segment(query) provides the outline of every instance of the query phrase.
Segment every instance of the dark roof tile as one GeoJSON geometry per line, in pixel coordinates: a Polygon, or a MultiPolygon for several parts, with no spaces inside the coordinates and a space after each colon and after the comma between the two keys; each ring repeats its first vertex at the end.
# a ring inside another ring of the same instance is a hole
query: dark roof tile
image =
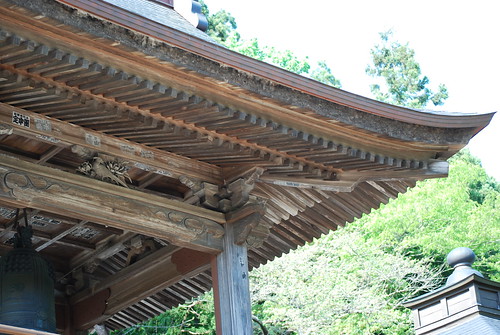
{"type": "Polygon", "coordinates": [[[166,26],[196,37],[211,43],[215,43],[214,40],[205,33],[198,29],[190,23],[181,15],[174,10],[162,4],[146,0],[103,0],[103,1],[124,9],[166,26]]]}

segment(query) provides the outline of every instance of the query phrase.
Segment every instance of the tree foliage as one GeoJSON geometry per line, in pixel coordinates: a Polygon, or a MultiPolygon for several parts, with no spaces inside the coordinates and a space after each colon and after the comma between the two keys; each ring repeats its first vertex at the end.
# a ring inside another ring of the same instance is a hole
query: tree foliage
{"type": "Polygon", "coordinates": [[[417,183],[416,187],[368,215],[359,220],[357,224],[363,226],[367,239],[374,240],[384,245],[387,252],[400,252],[414,259],[432,257],[438,266],[443,263],[448,252],[459,246],[467,246],[474,250],[478,258],[475,267],[486,276],[493,280],[500,281],[500,250],[498,246],[500,242],[500,185],[489,176],[468,151],[463,151],[450,160],[449,178],[429,180],[417,183]]]}
{"type": "Polygon", "coordinates": [[[280,322],[298,334],[393,334],[407,332],[411,327],[411,320],[402,306],[402,302],[418,294],[435,288],[440,279],[438,274],[430,270],[426,261],[409,259],[398,253],[386,254],[380,246],[364,239],[363,233],[356,228],[348,228],[331,234],[274,261],[251,272],[252,285],[253,289],[252,296],[256,303],[262,304],[267,313],[267,323],[280,322]]]}
{"type": "Polygon", "coordinates": [[[428,86],[430,82],[427,76],[422,76],[420,66],[415,57],[415,51],[406,44],[402,44],[392,39],[392,31],[380,33],[381,40],[381,44],[377,45],[371,50],[371,54],[373,65],[369,65],[366,69],[366,73],[373,77],[381,78],[384,80],[386,89],[382,89],[381,84],[375,84],[371,85],[371,90],[377,100],[387,102],[392,104],[414,108],[422,108],[426,106],[429,101],[436,105],[442,105],[444,100],[448,98],[448,93],[446,87],[442,84],[439,85],[437,92],[433,92],[428,86]]]}
{"type": "Polygon", "coordinates": [[[220,43],[223,43],[230,38],[234,39],[239,40],[240,36],[236,30],[237,26],[236,20],[231,14],[224,10],[220,10],[214,14],[210,14],[210,12],[207,6],[203,0],[200,0],[202,14],[207,17],[208,25],[207,34],[220,43]]]}
{"type": "Polygon", "coordinates": [[[267,317],[266,322],[278,322],[299,334],[413,334],[410,311],[401,307],[401,302],[422,294],[444,284],[446,278],[452,271],[445,263],[446,255],[453,249],[460,246],[472,247],[479,259],[473,266],[492,280],[500,281],[500,206],[500,195],[499,184],[489,177],[476,159],[465,150],[452,159],[449,178],[419,182],[416,187],[339,231],[335,232],[251,272],[254,300],[263,306],[267,317]],[[480,203],[473,197],[479,186],[484,200],[480,203]]]}
{"type": "Polygon", "coordinates": [[[199,1],[202,5],[202,12],[207,16],[208,24],[208,28],[207,33],[218,42],[232,50],[253,58],[262,61],[275,65],[289,71],[309,77],[328,85],[340,88],[341,84],[339,80],[335,78],[332,71],[325,61],[319,61],[315,66],[311,66],[310,62],[308,57],[301,58],[296,55],[290,50],[279,50],[273,47],[266,46],[262,46],[256,38],[246,39],[242,39],[240,35],[236,30],[237,26],[235,18],[223,9],[211,15],[204,1],[199,1]]]}
{"type": "Polygon", "coordinates": [[[197,299],[181,305],[143,323],[129,328],[112,332],[111,335],[183,335],[191,334],[208,335],[216,335],[213,297],[211,294],[205,294],[197,299]]]}

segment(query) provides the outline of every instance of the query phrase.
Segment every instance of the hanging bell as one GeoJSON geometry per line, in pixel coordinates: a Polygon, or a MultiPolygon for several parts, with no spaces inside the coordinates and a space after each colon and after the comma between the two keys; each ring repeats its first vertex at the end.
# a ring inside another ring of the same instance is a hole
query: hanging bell
{"type": "Polygon", "coordinates": [[[0,324],[55,333],[56,329],[54,285],[53,272],[50,264],[37,253],[31,246],[31,239],[32,233],[31,226],[20,227],[15,237],[15,244],[13,249],[0,259],[0,324]]]}

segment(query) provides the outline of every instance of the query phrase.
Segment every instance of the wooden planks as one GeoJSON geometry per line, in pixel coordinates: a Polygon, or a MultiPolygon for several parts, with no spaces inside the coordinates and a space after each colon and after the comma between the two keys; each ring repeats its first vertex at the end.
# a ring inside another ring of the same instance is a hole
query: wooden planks
{"type": "Polygon", "coordinates": [[[156,172],[157,174],[177,177],[181,175],[185,175],[213,183],[222,183],[222,173],[218,167],[167,152],[145,146],[88,129],[70,124],[48,117],[11,106],[0,102],[0,122],[13,127],[16,133],[30,138],[64,146],[77,145],[101,152],[105,152],[112,155],[135,163],[137,167],[156,172]],[[20,122],[13,122],[13,113],[30,120],[29,124],[20,124],[20,122]]]}
{"type": "Polygon", "coordinates": [[[248,259],[246,246],[235,244],[235,234],[233,224],[227,224],[225,227],[224,244],[224,251],[220,254],[212,262],[212,273],[214,277],[214,297],[215,303],[218,335],[234,335],[236,330],[240,335],[251,335],[252,331],[251,306],[248,273],[248,259]]]}
{"type": "MultiPolygon", "coordinates": [[[[181,281],[187,274],[178,263],[178,258],[187,261],[181,253],[185,250],[175,246],[167,246],[149,255],[143,259],[118,272],[102,281],[93,287],[77,294],[70,299],[73,312],[74,328],[83,330],[108,319],[110,315],[119,314],[123,309],[137,303],[158,292],[181,281]],[[105,306],[101,313],[89,313],[87,309],[90,305],[99,305],[99,302],[105,306]]],[[[199,256],[198,261],[189,268],[189,276],[194,276],[206,270],[210,265],[210,257],[199,256]]],[[[139,308],[131,306],[130,311],[138,316],[135,324],[148,317],[139,308]]],[[[196,256],[190,251],[191,258],[196,256]]],[[[191,296],[196,294],[190,293],[191,296]]]]}
{"type": "Polygon", "coordinates": [[[18,207],[26,206],[64,215],[70,215],[81,220],[86,220],[168,240],[175,244],[213,253],[220,253],[223,230],[219,223],[225,222],[222,214],[167,199],[112,185],[84,177],[64,172],[3,156],[0,165],[0,199],[8,203],[14,204],[18,207]]]}

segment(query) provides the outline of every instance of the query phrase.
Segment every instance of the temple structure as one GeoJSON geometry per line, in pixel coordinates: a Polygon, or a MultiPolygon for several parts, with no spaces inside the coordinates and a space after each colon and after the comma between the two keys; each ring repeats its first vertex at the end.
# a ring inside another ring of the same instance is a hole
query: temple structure
{"type": "Polygon", "coordinates": [[[448,262],[450,266],[454,267],[454,271],[447,281],[445,286],[404,303],[405,307],[411,308],[414,319],[416,335],[449,335],[472,334],[493,335],[500,334],[500,283],[486,279],[482,274],[475,270],[471,266],[475,259],[475,255],[471,249],[464,247],[459,247],[450,252],[448,256],[448,262]]]}
{"type": "Polygon", "coordinates": [[[493,114],[473,115],[426,112],[393,106],[340,90],[235,53],[217,44],[192,24],[203,27],[203,18],[195,9],[188,13],[171,1],[25,0],[0,0],[0,254],[12,249],[14,233],[24,214],[33,231],[32,247],[53,264],[55,276],[57,331],[68,335],[100,325],[113,330],[137,324],[214,287],[219,334],[252,334],[247,272],[355,219],[411,188],[418,180],[447,176],[449,158],[490,122],[493,114]]]}

